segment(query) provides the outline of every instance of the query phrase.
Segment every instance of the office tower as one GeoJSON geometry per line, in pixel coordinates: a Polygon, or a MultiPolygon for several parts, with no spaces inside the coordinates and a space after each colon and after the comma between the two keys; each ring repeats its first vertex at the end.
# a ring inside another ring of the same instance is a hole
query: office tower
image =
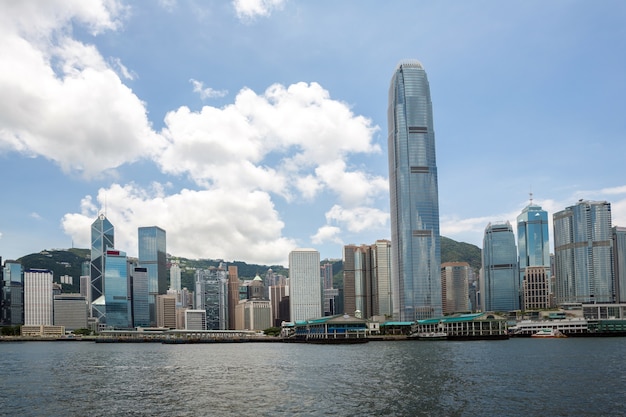
{"type": "Polygon", "coordinates": [[[626,303],[626,227],[616,227],[618,226],[612,228],[614,261],[615,287],[616,303],[626,303]]]}
{"type": "Polygon", "coordinates": [[[218,267],[212,267],[209,269],[202,269],[196,270],[195,279],[195,291],[196,301],[194,307],[198,310],[204,310],[206,313],[206,330],[226,330],[228,326],[228,280],[226,271],[222,264],[218,267]]]}
{"type": "Polygon", "coordinates": [[[42,269],[29,269],[24,272],[24,325],[53,325],[53,274],[51,271],[42,269]]]}
{"type": "Polygon", "coordinates": [[[90,300],[92,308],[90,314],[99,321],[104,321],[105,312],[103,308],[104,304],[104,272],[105,267],[104,262],[104,257],[106,250],[114,248],[114,227],[104,214],[100,214],[91,226],[91,258],[90,265],[91,287],[91,298],[90,300]]]}
{"type": "Polygon", "coordinates": [[[260,300],[244,300],[240,301],[236,308],[238,310],[237,317],[238,318],[235,329],[238,330],[254,330],[261,331],[273,326],[272,321],[270,300],[260,300]]]}
{"type": "Polygon", "coordinates": [[[517,259],[517,252],[514,233],[509,221],[505,223],[493,224],[489,223],[485,230],[483,244],[482,261],[481,294],[484,311],[506,312],[520,309],[520,292],[519,271],[517,259]]]}
{"type": "MultiPolygon", "coordinates": [[[[527,302],[523,300],[524,306],[537,305],[542,305],[545,295],[542,291],[543,287],[543,276],[547,278],[546,285],[549,283],[549,277],[551,276],[550,265],[550,257],[548,215],[546,211],[539,206],[533,204],[531,199],[530,204],[523,209],[521,214],[517,218],[517,234],[519,261],[520,279],[523,289],[538,290],[529,296],[533,297],[533,301],[527,302]],[[526,275],[526,269],[533,266],[533,284],[525,285],[526,275]],[[542,273],[536,270],[539,266],[545,269],[542,273]]],[[[545,307],[534,307],[537,308],[549,308],[549,296],[546,300],[548,303],[545,307]]],[[[522,297],[525,298],[525,291],[522,297]]],[[[550,289],[548,285],[546,290],[550,289]]]]}
{"type": "Polygon", "coordinates": [[[314,249],[295,249],[289,253],[289,291],[290,313],[291,321],[298,321],[318,318],[322,317],[321,281],[320,270],[320,257],[319,252],[314,249]]]}
{"type": "Polygon", "coordinates": [[[393,261],[391,270],[394,289],[393,309],[395,318],[404,321],[411,321],[441,316],[442,312],[441,299],[439,211],[438,202],[438,187],[432,107],[428,79],[420,62],[413,60],[400,62],[390,82],[388,116],[388,142],[392,251],[393,261]]]}
{"type": "Polygon", "coordinates": [[[393,314],[391,268],[391,242],[388,240],[377,240],[372,247],[372,274],[376,297],[373,301],[373,315],[385,316],[391,318],[393,314]]]}
{"type": "Polygon", "coordinates": [[[282,301],[284,300],[288,300],[287,291],[287,287],[283,284],[276,285],[270,286],[269,291],[269,298],[271,306],[272,318],[272,325],[280,328],[282,321],[289,321],[290,319],[288,304],[282,301]]]}
{"type": "Polygon", "coordinates": [[[550,308],[551,303],[550,290],[550,277],[548,268],[541,266],[527,266],[525,272],[524,279],[522,283],[523,291],[523,310],[529,310],[546,309],[550,308]]]}
{"type": "Polygon", "coordinates": [[[556,280],[556,299],[558,304],[565,303],[611,303],[615,301],[614,294],[614,272],[612,242],[611,205],[605,201],[597,201],[579,200],[578,203],[554,214],[553,216],[556,280]]]}
{"type": "Polygon", "coordinates": [[[110,249],[104,253],[104,260],[105,316],[107,327],[117,329],[126,329],[132,327],[132,314],[129,299],[129,279],[126,252],[110,249]]]}
{"type": "Polygon", "coordinates": [[[148,286],[148,275],[147,268],[143,267],[138,267],[133,265],[131,268],[131,287],[130,292],[131,296],[132,320],[132,327],[150,327],[149,293],[148,286]]]}
{"type": "Polygon", "coordinates": [[[54,296],[53,305],[53,322],[55,326],[63,326],[65,329],[70,331],[87,328],[88,309],[88,305],[86,297],[80,294],[62,294],[54,296]]]}
{"type": "Polygon", "coordinates": [[[167,270],[166,247],[166,231],[156,226],[138,227],[138,244],[139,266],[147,268],[148,276],[150,319],[152,325],[156,324],[156,313],[155,304],[157,295],[166,293],[167,289],[167,270]]]}
{"type": "Polygon", "coordinates": [[[1,321],[3,325],[10,325],[14,326],[24,324],[24,287],[22,265],[15,261],[8,260],[4,263],[4,267],[0,270],[2,286],[1,313],[1,321]]]}
{"type": "Polygon", "coordinates": [[[442,299],[443,313],[447,315],[458,312],[469,312],[469,279],[471,272],[471,268],[469,264],[465,262],[446,262],[441,265],[442,295],[442,299]]]}
{"type": "Polygon", "coordinates": [[[185,311],[185,330],[207,330],[206,317],[206,310],[195,310],[189,309],[185,311]]]}
{"type": "Polygon", "coordinates": [[[156,300],[157,316],[157,327],[160,327],[174,329],[177,327],[176,318],[176,295],[158,295],[156,300]]]}
{"type": "Polygon", "coordinates": [[[236,327],[236,307],[239,301],[239,286],[240,284],[238,276],[238,270],[237,266],[228,266],[228,329],[234,330],[236,327]]]}
{"type": "Polygon", "coordinates": [[[372,304],[373,294],[372,267],[372,248],[368,245],[346,245],[344,248],[344,301],[345,313],[351,315],[366,318],[373,316],[373,308],[372,304]]]}
{"type": "Polygon", "coordinates": [[[172,289],[176,291],[181,291],[181,270],[179,265],[177,261],[173,261],[170,267],[170,289],[172,289]]]}

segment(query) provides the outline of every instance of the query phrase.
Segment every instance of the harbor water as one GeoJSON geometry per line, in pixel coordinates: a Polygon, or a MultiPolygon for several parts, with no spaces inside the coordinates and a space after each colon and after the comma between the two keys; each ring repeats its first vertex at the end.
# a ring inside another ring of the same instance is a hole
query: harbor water
{"type": "Polygon", "coordinates": [[[29,342],[0,342],[0,415],[7,416],[568,416],[626,416],[626,338],[576,338],[539,340],[526,338],[501,341],[474,341],[468,342],[434,341],[373,342],[356,345],[325,345],[256,343],[168,345],[155,343],[29,342]]]}

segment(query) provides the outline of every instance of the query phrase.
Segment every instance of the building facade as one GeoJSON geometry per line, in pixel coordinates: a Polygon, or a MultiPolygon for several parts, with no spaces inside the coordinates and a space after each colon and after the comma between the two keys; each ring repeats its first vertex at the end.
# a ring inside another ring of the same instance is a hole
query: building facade
{"type": "Polygon", "coordinates": [[[377,315],[389,317],[393,316],[393,296],[391,265],[391,242],[388,240],[377,240],[372,247],[372,273],[374,284],[376,288],[375,292],[377,296],[373,303],[374,307],[373,315],[377,315]]]}
{"type": "Polygon", "coordinates": [[[100,214],[96,220],[91,224],[91,253],[90,258],[91,295],[90,304],[92,307],[90,315],[100,321],[104,321],[105,311],[100,307],[104,305],[104,291],[105,293],[104,278],[105,268],[104,259],[106,251],[114,248],[114,227],[104,214],[100,214]]]}
{"type": "Polygon", "coordinates": [[[171,263],[170,270],[170,283],[169,288],[174,290],[177,291],[181,291],[181,269],[179,263],[175,261],[171,263]]]}
{"type": "Polygon", "coordinates": [[[489,224],[485,230],[482,255],[482,274],[480,283],[482,306],[484,311],[506,312],[521,309],[521,289],[514,232],[510,222],[505,223],[489,224]]]}
{"type": "Polygon", "coordinates": [[[131,288],[130,293],[132,298],[131,302],[132,308],[132,319],[133,327],[150,327],[149,293],[148,284],[148,275],[147,268],[143,267],[131,266],[131,288]]]}
{"type": "Polygon", "coordinates": [[[617,227],[617,226],[612,228],[614,262],[615,282],[615,287],[616,303],[626,303],[626,227],[617,227]]]}
{"type": "Polygon", "coordinates": [[[226,271],[222,266],[208,269],[197,270],[195,277],[195,294],[196,300],[195,305],[195,309],[205,311],[206,325],[206,330],[228,330],[228,279],[226,271]]]}
{"type": "Polygon", "coordinates": [[[532,204],[532,198],[530,203],[517,218],[517,237],[520,275],[523,291],[523,307],[541,305],[545,302],[549,303],[542,307],[534,308],[548,308],[550,304],[549,290],[550,291],[549,281],[551,274],[551,264],[549,238],[548,213],[539,206],[532,204]],[[531,282],[526,283],[527,269],[533,267],[531,282]],[[548,294],[547,299],[544,292],[543,276],[545,276],[548,294]],[[532,300],[526,301],[527,290],[529,291],[528,296],[532,297],[532,300]],[[542,268],[542,272],[535,268],[542,268]]]}
{"type": "Polygon", "coordinates": [[[165,294],[168,288],[167,281],[166,235],[166,231],[154,225],[149,227],[138,227],[138,246],[139,266],[147,269],[148,275],[149,302],[150,312],[150,321],[152,325],[156,324],[156,295],[165,294]]]}
{"type": "Polygon", "coordinates": [[[50,326],[53,325],[53,274],[51,271],[42,269],[29,269],[24,272],[24,325],[31,326],[36,325],[50,326]]]}
{"type": "Polygon", "coordinates": [[[62,294],[54,296],[53,305],[54,326],[62,326],[67,330],[74,330],[87,328],[88,306],[86,297],[80,294],[62,294]]]}
{"type": "Polygon", "coordinates": [[[115,329],[127,329],[132,327],[132,317],[131,306],[129,298],[129,279],[127,257],[125,252],[110,249],[105,252],[104,261],[104,284],[105,292],[104,296],[105,306],[105,320],[107,327],[115,329]]]}
{"type": "Polygon", "coordinates": [[[597,201],[579,200],[578,203],[554,214],[553,219],[555,254],[556,300],[558,304],[567,303],[611,303],[615,301],[613,246],[611,211],[611,204],[605,201],[597,201]]]}
{"type": "Polygon", "coordinates": [[[471,272],[471,268],[469,264],[465,262],[448,262],[441,265],[442,293],[442,303],[444,315],[460,312],[467,312],[470,310],[469,301],[469,279],[471,272]]]}
{"type": "Polygon", "coordinates": [[[4,325],[12,325],[12,326],[24,324],[24,286],[22,265],[15,261],[11,261],[7,260],[4,264],[4,266],[0,272],[2,287],[1,307],[0,316],[0,323],[4,325]]]}
{"type": "Polygon", "coordinates": [[[398,65],[390,83],[388,115],[388,144],[391,218],[392,277],[394,289],[393,309],[395,318],[404,321],[411,321],[441,316],[440,241],[438,191],[438,181],[435,150],[435,140],[429,82],[424,68],[417,60],[403,61],[398,65]]]}
{"type": "Polygon", "coordinates": [[[320,255],[318,251],[314,249],[296,249],[289,253],[289,289],[290,317],[291,321],[299,321],[314,318],[318,318],[322,316],[322,306],[320,266],[320,255]]]}
{"type": "Polygon", "coordinates": [[[525,272],[524,279],[522,283],[523,289],[523,310],[529,310],[547,309],[551,307],[550,285],[550,269],[542,266],[527,266],[525,272]]]}

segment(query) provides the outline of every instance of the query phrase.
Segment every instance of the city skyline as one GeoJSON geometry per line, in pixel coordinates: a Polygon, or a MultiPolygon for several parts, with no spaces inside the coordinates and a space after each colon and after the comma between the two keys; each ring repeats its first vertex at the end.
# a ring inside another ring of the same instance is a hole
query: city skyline
{"type": "Polygon", "coordinates": [[[480,246],[486,223],[516,219],[532,191],[535,202],[548,212],[551,233],[553,214],[581,199],[611,201],[614,226],[626,226],[626,186],[621,155],[626,153],[623,97],[626,93],[626,59],[621,52],[626,45],[626,6],[621,2],[547,4],[535,0],[514,5],[488,1],[470,5],[456,0],[447,4],[380,4],[372,2],[304,2],[290,0],[195,4],[173,1],[138,4],[122,2],[47,2],[45,7],[30,1],[3,3],[0,7],[1,92],[4,98],[0,114],[0,187],[7,199],[0,222],[0,257],[12,259],[44,249],[90,246],[89,226],[102,211],[116,227],[116,246],[137,257],[137,227],[156,223],[168,231],[168,251],[181,257],[239,260],[268,265],[286,265],[288,253],[296,247],[315,247],[323,258],[341,258],[343,244],[368,244],[390,237],[386,123],[388,76],[403,59],[418,59],[428,69],[436,125],[441,235],[480,246]]]}

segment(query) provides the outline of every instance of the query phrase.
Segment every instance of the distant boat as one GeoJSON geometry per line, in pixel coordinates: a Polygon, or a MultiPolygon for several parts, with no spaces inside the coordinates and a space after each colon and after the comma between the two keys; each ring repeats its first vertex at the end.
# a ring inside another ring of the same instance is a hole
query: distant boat
{"type": "Polygon", "coordinates": [[[547,329],[542,329],[534,334],[533,333],[531,337],[536,338],[566,338],[567,336],[558,330],[550,328],[545,328],[547,329]]]}

